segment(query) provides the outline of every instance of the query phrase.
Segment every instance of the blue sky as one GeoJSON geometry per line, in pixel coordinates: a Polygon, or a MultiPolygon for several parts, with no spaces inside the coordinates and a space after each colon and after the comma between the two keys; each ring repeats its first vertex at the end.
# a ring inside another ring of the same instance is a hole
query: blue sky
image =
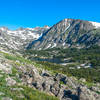
{"type": "Polygon", "coordinates": [[[19,27],[32,27],[48,25],[51,26],[61,20],[65,18],[71,18],[87,20],[91,21],[95,21],[100,22],[100,0],[0,0],[0,26],[5,26],[11,29],[15,29],[19,27]]]}

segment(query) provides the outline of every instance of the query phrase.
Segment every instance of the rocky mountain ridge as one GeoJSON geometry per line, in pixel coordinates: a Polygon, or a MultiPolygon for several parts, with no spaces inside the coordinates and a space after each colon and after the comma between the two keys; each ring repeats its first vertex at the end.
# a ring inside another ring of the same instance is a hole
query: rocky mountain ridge
{"type": "Polygon", "coordinates": [[[36,49],[38,50],[52,48],[63,48],[74,47],[78,48],[89,47],[92,45],[99,45],[100,39],[100,23],[75,19],[65,19],[50,27],[47,26],[47,25],[42,28],[43,27],[29,28],[20,28],[16,30],[12,31],[4,27],[0,28],[0,43],[2,48],[2,46],[4,47],[16,50],[25,49],[36,49]]]}
{"type": "Polygon", "coordinates": [[[16,30],[13,31],[8,29],[9,28],[3,27],[1,27],[0,30],[0,46],[3,48],[11,49],[16,50],[24,49],[30,42],[39,38],[42,34],[44,32],[50,28],[46,26],[47,27],[40,28],[42,27],[30,28],[20,28],[16,30]]]}
{"type": "Polygon", "coordinates": [[[39,50],[42,49],[54,48],[55,47],[60,48],[77,47],[81,48],[83,47],[87,47],[95,44],[99,45],[100,39],[100,23],[93,22],[81,20],[75,19],[64,19],[53,26],[48,30],[38,39],[29,44],[28,49],[30,48],[39,50]]]}

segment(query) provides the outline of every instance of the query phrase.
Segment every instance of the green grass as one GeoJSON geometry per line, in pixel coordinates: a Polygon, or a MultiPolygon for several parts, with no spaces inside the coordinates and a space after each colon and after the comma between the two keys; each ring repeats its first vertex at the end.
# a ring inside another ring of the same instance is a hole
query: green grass
{"type": "Polygon", "coordinates": [[[51,96],[45,93],[41,92],[40,92],[37,90],[35,90],[26,86],[20,86],[6,87],[7,86],[3,87],[0,86],[0,91],[4,93],[6,95],[2,96],[1,95],[1,99],[3,97],[9,97],[13,99],[14,100],[59,100],[59,99],[53,96],[51,96]],[[10,88],[19,88],[20,89],[21,87],[21,90],[13,90],[10,88]]]}
{"type": "Polygon", "coordinates": [[[85,82],[84,84],[88,86],[89,89],[91,87],[94,86],[94,84],[90,82],[85,82]]]}
{"type": "Polygon", "coordinates": [[[27,99],[28,100],[57,100],[59,99],[53,96],[48,95],[44,93],[40,92],[36,90],[30,89],[32,88],[23,87],[25,91],[23,91],[23,93],[27,99]]]}
{"type": "Polygon", "coordinates": [[[13,61],[19,61],[20,63],[15,62],[17,63],[16,64],[24,63],[31,64],[32,64],[32,61],[29,60],[24,58],[25,57],[22,57],[18,55],[14,55],[6,53],[0,51],[1,55],[2,53],[5,58],[13,61]]]}

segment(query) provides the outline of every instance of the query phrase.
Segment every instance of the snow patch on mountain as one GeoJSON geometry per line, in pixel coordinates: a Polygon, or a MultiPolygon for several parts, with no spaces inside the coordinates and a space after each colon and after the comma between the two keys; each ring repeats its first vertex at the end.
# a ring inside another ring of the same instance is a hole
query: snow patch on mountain
{"type": "Polygon", "coordinates": [[[50,48],[51,46],[51,44],[49,44],[46,49],[50,48]]]}
{"type": "Polygon", "coordinates": [[[40,35],[35,32],[28,31],[26,32],[25,30],[15,31],[9,31],[11,30],[7,31],[7,34],[14,36],[18,36],[16,37],[20,36],[20,38],[25,39],[30,38],[28,37],[33,37],[33,39],[38,39],[40,35]]]}
{"type": "Polygon", "coordinates": [[[66,28],[63,33],[64,33],[69,29],[70,25],[70,23],[67,28],[66,26],[66,28]]]}
{"type": "Polygon", "coordinates": [[[3,46],[1,47],[17,50],[25,48],[30,42],[31,42],[38,39],[47,29],[47,26],[46,28],[42,27],[44,28],[39,27],[33,28],[20,28],[16,30],[9,30],[9,29],[5,27],[1,27],[0,30],[0,46],[3,46]]]}
{"type": "Polygon", "coordinates": [[[57,44],[55,42],[51,48],[53,48],[57,46],[57,44]]]}
{"type": "Polygon", "coordinates": [[[100,28],[100,23],[96,22],[92,22],[90,20],[90,24],[91,22],[93,26],[95,26],[95,28],[100,28]]]}

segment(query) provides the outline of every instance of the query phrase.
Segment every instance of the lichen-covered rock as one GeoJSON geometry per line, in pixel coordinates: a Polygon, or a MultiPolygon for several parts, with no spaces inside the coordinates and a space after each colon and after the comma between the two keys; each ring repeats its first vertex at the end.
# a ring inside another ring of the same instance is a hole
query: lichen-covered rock
{"type": "Polygon", "coordinates": [[[10,77],[8,77],[6,78],[7,86],[12,86],[16,84],[16,81],[10,77]]]}
{"type": "Polygon", "coordinates": [[[2,100],[13,100],[11,98],[7,97],[3,97],[2,100]]]}

